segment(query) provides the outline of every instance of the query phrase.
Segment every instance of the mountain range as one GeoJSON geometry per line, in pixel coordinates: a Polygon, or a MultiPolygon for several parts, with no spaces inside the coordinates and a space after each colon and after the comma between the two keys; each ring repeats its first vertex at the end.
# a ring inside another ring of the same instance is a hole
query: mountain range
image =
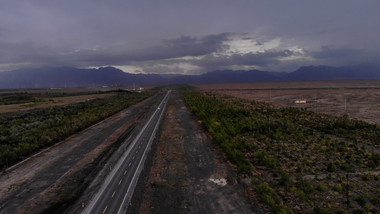
{"type": "Polygon", "coordinates": [[[255,70],[222,70],[214,71],[198,75],[180,75],[136,74],[126,73],[119,69],[112,67],[103,67],[95,69],[80,69],[72,67],[54,67],[32,68],[27,68],[4,72],[0,72],[0,89],[25,88],[50,88],[73,87],[79,87],[129,85],[135,84],[140,86],[147,85],[182,84],[182,83],[193,84],[220,83],[255,82],[278,81],[333,80],[371,80],[380,79],[380,66],[368,64],[359,64],[359,65],[340,67],[322,66],[304,66],[292,72],[274,72],[255,70]]]}

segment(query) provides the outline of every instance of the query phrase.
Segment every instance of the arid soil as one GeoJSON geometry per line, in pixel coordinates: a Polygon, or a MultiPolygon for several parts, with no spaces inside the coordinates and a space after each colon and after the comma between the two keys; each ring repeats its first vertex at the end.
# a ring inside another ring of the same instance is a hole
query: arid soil
{"type": "MultiPolygon", "coordinates": [[[[0,213],[53,213],[60,212],[68,207],[75,200],[81,195],[84,197],[82,193],[95,178],[99,171],[101,171],[106,163],[111,167],[109,163],[109,158],[128,134],[131,136],[135,132],[134,128],[136,124],[142,124],[146,118],[145,113],[150,111],[159,98],[158,94],[128,108],[57,144],[37,154],[0,174],[0,213]]],[[[84,192],[87,194],[93,194],[95,190],[102,181],[98,178],[98,182],[92,185],[92,191],[84,192]]],[[[87,199],[92,196],[87,195],[87,199]]],[[[117,161],[117,157],[113,156],[117,161]]]]}
{"type": "MultiPolygon", "coordinates": [[[[50,88],[24,89],[0,89],[0,94],[15,93],[68,93],[89,92],[96,92],[101,91],[105,92],[114,90],[125,89],[133,89],[133,85],[129,85],[131,86],[118,87],[120,86],[110,87],[88,87],[68,88],[54,88],[48,89],[50,88]]],[[[146,89],[152,88],[152,86],[144,86],[145,90],[146,89]]],[[[140,86],[135,86],[136,89],[140,86]]]]}
{"type": "Polygon", "coordinates": [[[288,106],[300,108],[306,108],[312,111],[337,116],[347,115],[351,118],[366,121],[366,122],[380,124],[380,81],[314,81],[310,82],[276,82],[260,83],[226,84],[221,84],[199,85],[198,87],[204,90],[211,90],[241,98],[259,101],[269,103],[280,106],[288,106]],[[306,100],[305,104],[296,104],[295,100],[306,100]]]}
{"type": "Polygon", "coordinates": [[[106,93],[104,94],[93,94],[83,95],[73,96],[61,97],[57,97],[46,99],[46,101],[17,104],[4,105],[0,105],[0,113],[12,112],[29,110],[39,108],[46,108],[54,106],[60,106],[77,103],[82,102],[84,102],[98,98],[103,98],[115,95],[115,93],[106,93]]]}
{"type": "Polygon", "coordinates": [[[244,193],[244,187],[237,181],[239,180],[219,148],[202,130],[200,124],[196,122],[181,98],[178,91],[174,91],[170,100],[163,125],[161,137],[156,148],[153,158],[153,162],[149,172],[148,178],[144,188],[140,189],[142,195],[142,203],[137,205],[137,209],[130,209],[135,213],[245,213],[263,213],[250,203],[244,193]]]}
{"type": "MultiPolygon", "coordinates": [[[[40,94],[63,93],[93,93],[89,94],[70,96],[58,97],[46,98],[40,101],[36,102],[24,103],[20,104],[0,105],[0,113],[12,112],[29,110],[39,108],[47,108],[53,106],[59,106],[83,102],[98,98],[103,98],[115,95],[112,91],[119,90],[131,90],[132,86],[128,87],[104,87],[82,88],[73,88],[51,89],[26,89],[4,90],[0,90],[0,95],[4,95],[12,93],[20,94],[24,93],[31,94],[40,94]],[[106,92],[104,93],[95,93],[97,92],[106,92]]],[[[146,90],[153,87],[144,87],[146,90]]]]}

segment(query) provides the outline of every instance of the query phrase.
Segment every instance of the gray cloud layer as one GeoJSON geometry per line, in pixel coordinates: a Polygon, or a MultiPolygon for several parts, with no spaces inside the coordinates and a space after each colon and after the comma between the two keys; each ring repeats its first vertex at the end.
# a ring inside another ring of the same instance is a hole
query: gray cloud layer
{"type": "Polygon", "coordinates": [[[172,0],[155,1],[117,0],[104,1],[84,0],[79,1],[21,0],[16,1],[6,0],[0,2],[0,71],[30,66],[63,65],[82,67],[111,65],[122,66],[132,66],[143,72],[199,73],[217,69],[240,68],[257,68],[277,70],[289,70],[301,65],[318,64],[343,65],[364,62],[378,62],[380,50],[380,15],[378,11],[380,4],[378,0],[359,1],[355,0],[335,0],[308,1],[298,0],[281,1],[237,0],[184,1],[172,0]]]}

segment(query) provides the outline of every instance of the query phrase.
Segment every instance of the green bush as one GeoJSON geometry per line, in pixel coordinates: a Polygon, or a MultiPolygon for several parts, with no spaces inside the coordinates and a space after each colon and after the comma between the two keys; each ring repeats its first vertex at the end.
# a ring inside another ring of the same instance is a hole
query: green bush
{"type": "Polygon", "coordinates": [[[313,209],[313,213],[316,214],[326,214],[331,213],[329,211],[319,207],[314,207],[313,209]]]}
{"type": "Polygon", "coordinates": [[[319,184],[317,188],[319,191],[324,192],[328,190],[328,186],[324,183],[323,182],[319,184]]]}
{"type": "Polygon", "coordinates": [[[280,179],[279,184],[283,186],[287,186],[289,185],[291,181],[290,180],[289,174],[283,170],[281,168],[280,173],[280,177],[281,175],[280,179]]]}
{"type": "Polygon", "coordinates": [[[283,205],[283,203],[281,197],[270,187],[268,183],[265,182],[257,186],[255,190],[259,197],[262,202],[268,205],[272,208],[275,213],[293,213],[291,209],[289,209],[289,207],[283,205]]]}

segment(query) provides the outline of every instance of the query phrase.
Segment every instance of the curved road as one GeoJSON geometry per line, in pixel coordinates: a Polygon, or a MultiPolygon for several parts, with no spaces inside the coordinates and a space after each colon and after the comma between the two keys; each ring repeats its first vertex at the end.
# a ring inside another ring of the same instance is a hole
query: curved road
{"type": "Polygon", "coordinates": [[[126,213],[129,204],[131,199],[140,174],[144,165],[145,160],[156,133],[170,96],[171,90],[169,90],[148,121],[123,155],[106,179],[100,190],[94,197],[82,213],[87,214],[98,213],[102,214],[109,213],[115,214],[118,213],[126,213]]]}

